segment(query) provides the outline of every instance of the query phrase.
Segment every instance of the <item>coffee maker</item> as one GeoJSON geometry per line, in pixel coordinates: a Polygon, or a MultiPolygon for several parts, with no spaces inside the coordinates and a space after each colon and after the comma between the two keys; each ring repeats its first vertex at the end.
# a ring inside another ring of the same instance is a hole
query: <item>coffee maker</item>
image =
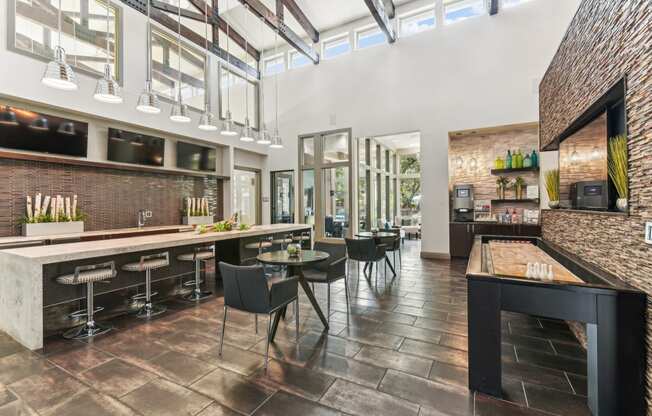
{"type": "Polygon", "coordinates": [[[454,185],[453,192],[453,220],[459,222],[472,222],[473,220],[474,205],[473,192],[473,185],[469,184],[461,184],[459,185],[454,185]]]}

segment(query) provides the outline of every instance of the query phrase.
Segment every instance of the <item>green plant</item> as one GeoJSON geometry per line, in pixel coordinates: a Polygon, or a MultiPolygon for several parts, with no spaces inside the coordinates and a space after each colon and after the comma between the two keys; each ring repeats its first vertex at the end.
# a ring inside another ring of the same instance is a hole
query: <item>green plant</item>
{"type": "Polygon", "coordinates": [[[518,176],[514,179],[513,186],[516,187],[521,187],[525,186],[525,181],[522,177],[518,176]]]}
{"type": "Polygon", "coordinates": [[[37,216],[33,216],[31,219],[25,216],[19,220],[19,223],[24,224],[48,223],[59,222],[84,221],[87,219],[87,215],[78,210],[76,214],[71,217],[67,217],[63,216],[59,218],[59,221],[55,221],[53,217],[49,214],[42,214],[37,216]]]}
{"type": "Polygon", "coordinates": [[[551,201],[559,201],[559,185],[560,181],[559,174],[559,170],[557,169],[546,171],[544,177],[545,181],[545,185],[550,202],[551,201]]]}
{"type": "Polygon", "coordinates": [[[240,224],[239,225],[239,230],[242,231],[248,230],[251,227],[248,224],[242,223],[240,224]]]}
{"type": "Polygon", "coordinates": [[[505,187],[507,186],[509,181],[507,177],[503,176],[499,176],[497,180],[496,181],[497,186],[500,187],[505,187]]]}
{"type": "Polygon", "coordinates": [[[608,148],[608,168],[609,176],[615,185],[619,198],[628,199],[628,158],[627,139],[624,134],[610,138],[608,148]]]}

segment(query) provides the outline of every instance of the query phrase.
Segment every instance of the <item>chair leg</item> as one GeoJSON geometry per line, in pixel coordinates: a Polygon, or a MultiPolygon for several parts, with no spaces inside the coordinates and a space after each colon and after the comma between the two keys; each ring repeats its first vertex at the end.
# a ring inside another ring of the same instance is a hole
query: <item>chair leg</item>
{"type": "Polygon", "coordinates": [[[298,296],[295,302],[295,321],[296,339],[297,344],[299,340],[299,299],[298,296]]]}
{"type": "Polygon", "coordinates": [[[222,353],[224,338],[226,326],[227,314],[227,307],[225,304],[224,309],[223,319],[222,326],[222,330],[220,338],[219,356],[221,357],[222,353]]]}
{"type": "MultiPolygon", "coordinates": [[[[273,321],[272,316],[274,314],[269,314],[269,317],[267,330],[266,343],[265,358],[264,369],[265,373],[267,372],[268,364],[269,351],[270,337],[272,322],[273,321]]],[[[278,313],[280,312],[275,312],[278,313]]]]}
{"type": "Polygon", "coordinates": [[[330,324],[330,309],[331,297],[330,282],[328,282],[327,285],[327,320],[330,324]]]}
{"type": "Polygon", "coordinates": [[[258,315],[256,314],[254,314],[255,320],[255,333],[258,334],[258,315]]]}
{"type": "Polygon", "coordinates": [[[350,310],[349,299],[348,279],[347,274],[345,274],[344,278],[345,288],[345,292],[347,311],[347,322],[348,322],[350,310]]]}

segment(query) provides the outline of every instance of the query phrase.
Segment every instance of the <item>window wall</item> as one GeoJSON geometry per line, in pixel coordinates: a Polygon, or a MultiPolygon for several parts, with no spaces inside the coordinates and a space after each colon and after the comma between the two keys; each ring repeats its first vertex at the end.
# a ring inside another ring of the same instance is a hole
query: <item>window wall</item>
{"type": "Polygon", "coordinates": [[[259,95],[258,91],[259,85],[255,80],[249,79],[248,81],[242,76],[228,69],[225,65],[219,64],[219,90],[220,94],[219,107],[220,118],[225,120],[228,107],[226,102],[230,101],[230,109],[232,114],[232,118],[237,124],[244,125],[248,105],[248,113],[250,124],[253,128],[257,129],[259,125],[259,113],[258,109],[259,95]]]}
{"type": "Polygon", "coordinates": [[[395,151],[384,146],[372,138],[359,138],[357,147],[358,151],[358,225],[360,231],[384,228],[386,223],[392,225],[396,222],[397,213],[396,188],[397,178],[395,165],[397,156],[395,151]]]}
{"type": "MultiPolygon", "coordinates": [[[[62,1],[61,26],[61,43],[67,54],[67,62],[76,69],[98,76],[102,76],[107,54],[116,80],[121,81],[122,75],[121,59],[122,53],[121,9],[115,4],[111,6],[109,18],[109,33],[106,28],[106,2],[99,0],[62,1]],[[110,45],[107,50],[107,37],[110,45]]],[[[54,59],[54,49],[58,44],[58,0],[7,0],[14,18],[14,29],[10,35],[9,44],[14,50],[47,60],[54,59]]],[[[1,1],[2,7],[7,3],[1,1]]]]}
{"type": "Polygon", "coordinates": [[[421,223],[421,199],[420,154],[417,152],[413,153],[404,153],[399,156],[399,174],[398,181],[400,189],[400,213],[402,225],[417,225],[421,223]]]}

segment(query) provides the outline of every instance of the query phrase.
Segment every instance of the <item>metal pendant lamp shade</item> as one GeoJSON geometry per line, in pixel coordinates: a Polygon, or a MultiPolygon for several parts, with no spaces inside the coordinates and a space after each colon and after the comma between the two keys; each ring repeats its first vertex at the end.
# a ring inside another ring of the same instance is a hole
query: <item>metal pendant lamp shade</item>
{"type": "Polygon", "coordinates": [[[235,136],[237,135],[230,110],[227,110],[225,119],[223,122],[222,127],[221,134],[227,136],[235,136]]]}
{"type": "Polygon", "coordinates": [[[188,113],[188,107],[184,104],[182,100],[181,93],[179,93],[177,101],[173,104],[170,116],[170,120],[174,122],[181,123],[190,123],[191,119],[188,113]]]}
{"type": "Polygon", "coordinates": [[[268,145],[272,143],[271,138],[269,133],[264,126],[263,127],[260,132],[258,142],[257,140],[257,144],[268,145]]]}
{"type": "Polygon", "coordinates": [[[110,64],[106,63],[104,69],[104,76],[98,80],[95,91],[94,98],[99,101],[112,104],[119,104],[123,102],[120,86],[117,81],[113,78],[110,64]]]}
{"type": "Polygon", "coordinates": [[[0,112],[0,125],[11,126],[16,126],[19,124],[15,113],[9,106],[5,106],[4,110],[0,112]]]}
{"type": "Polygon", "coordinates": [[[29,128],[34,130],[41,131],[48,131],[49,129],[49,124],[48,120],[44,117],[37,117],[29,126],[29,128]]]}
{"type": "Polygon", "coordinates": [[[74,122],[70,121],[65,121],[67,122],[62,122],[59,126],[57,130],[58,133],[70,136],[74,136],[76,133],[75,126],[74,122]]]}
{"type": "Polygon", "coordinates": [[[160,105],[158,97],[152,90],[151,81],[147,81],[146,86],[142,93],[140,94],[136,108],[138,111],[149,114],[159,114],[161,111],[160,105]]]}
{"type": "Polygon", "coordinates": [[[245,118],[245,124],[243,128],[243,132],[241,137],[240,138],[241,141],[246,142],[253,142],[255,141],[254,132],[250,124],[249,117],[245,118]]]}
{"type": "Polygon", "coordinates": [[[278,131],[278,129],[275,129],[274,135],[272,138],[271,145],[270,143],[270,148],[280,149],[284,148],[283,147],[282,139],[278,131]]]}
{"type": "Polygon", "coordinates": [[[200,130],[207,131],[214,131],[218,130],[218,127],[213,124],[213,120],[214,118],[213,114],[207,110],[202,113],[202,114],[200,118],[198,127],[200,130]]]}
{"type": "Polygon", "coordinates": [[[55,60],[48,63],[44,74],[41,81],[45,85],[57,89],[70,91],[79,89],[78,88],[76,77],[70,65],[66,63],[65,51],[61,46],[57,46],[54,51],[55,55],[55,60]]]}

